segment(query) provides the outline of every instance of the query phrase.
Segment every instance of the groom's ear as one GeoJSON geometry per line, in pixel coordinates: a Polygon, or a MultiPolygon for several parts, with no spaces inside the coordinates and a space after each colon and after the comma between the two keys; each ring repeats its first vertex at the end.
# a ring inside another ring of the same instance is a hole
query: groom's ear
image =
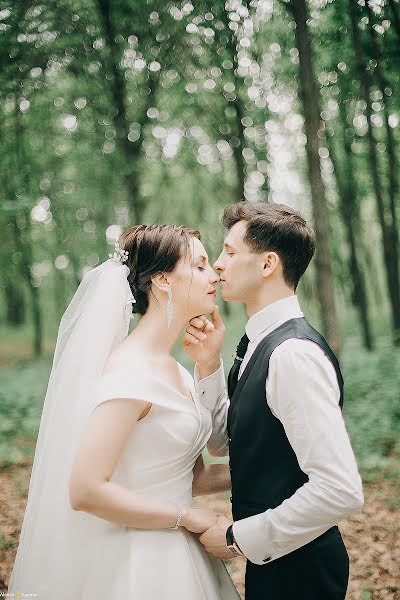
{"type": "Polygon", "coordinates": [[[264,277],[268,277],[274,272],[281,267],[281,262],[279,257],[277,253],[269,251],[270,252],[265,252],[260,255],[261,266],[262,276],[264,277]]]}
{"type": "Polygon", "coordinates": [[[167,292],[168,291],[169,283],[165,274],[161,273],[162,274],[158,274],[151,278],[152,284],[156,287],[161,291],[163,292],[167,292]]]}

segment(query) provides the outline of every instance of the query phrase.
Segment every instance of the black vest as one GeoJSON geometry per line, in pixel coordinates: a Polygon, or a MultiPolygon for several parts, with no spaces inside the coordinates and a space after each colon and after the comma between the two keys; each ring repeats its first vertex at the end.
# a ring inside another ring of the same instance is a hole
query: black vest
{"type": "MultiPolygon", "coordinates": [[[[266,399],[266,379],[268,374],[270,357],[274,349],[287,340],[293,338],[309,340],[319,345],[334,367],[336,372],[340,391],[340,409],[343,405],[343,380],[338,361],[322,335],[318,332],[303,318],[295,318],[284,323],[263,339],[258,345],[239,379],[228,410],[228,427],[230,462],[232,485],[232,504],[233,520],[239,520],[276,507],[289,497],[308,480],[308,476],[301,470],[294,452],[287,438],[281,422],[271,412],[266,399]]],[[[299,389],[298,394],[308,393],[299,389]]]]}

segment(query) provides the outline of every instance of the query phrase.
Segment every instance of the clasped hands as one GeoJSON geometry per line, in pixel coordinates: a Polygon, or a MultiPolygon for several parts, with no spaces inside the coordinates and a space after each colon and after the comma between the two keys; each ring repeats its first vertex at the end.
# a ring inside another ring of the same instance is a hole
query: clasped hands
{"type": "Polygon", "coordinates": [[[232,522],[225,514],[218,512],[214,512],[206,509],[187,507],[184,512],[181,525],[188,530],[199,535],[199,540],[202,544],[207,552],[217,558],[224,560],[228,560],[234,558],[232,553],[226,544],[226,532],[232,522]]]}
{"type": "Polygon", "coordinates": [[[202,544],[207,552],[217,558],[224,560],[228,560],[234,558],[234,556],[231,551],[227,546],[226,541],[226,532],[229,526],[232,525],[232,521],[228,519],[225,514],[217,513],[216,523],[200,535],[199,540],[202,544]]]}

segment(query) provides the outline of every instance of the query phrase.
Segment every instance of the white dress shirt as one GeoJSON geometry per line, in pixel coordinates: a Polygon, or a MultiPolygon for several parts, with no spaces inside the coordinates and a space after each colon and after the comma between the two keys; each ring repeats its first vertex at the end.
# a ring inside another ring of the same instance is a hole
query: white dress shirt
{"type": "MultiPolygon", "coordinates": [[[[310,542],[341,520],[362,507],[363,503],[362,483],[339,405],[340,392],[334,367],[318,345],[308,340],[289,339],[276,348],[271,355],[266,383],[266,396],[268,405],[274,415],[281,421],[288,439],[296,455],[301,470],[308,475],[309,480],[279,506],[259,514],[235,522],[233,526],[234,537],[246,557],[255,564],[263,564],[289,553],[310,542]]],[[[213,374],[201,380],[195,367],[195,381],[197,392],[202,395],[202,401],[210,408],[213,420],[213,431],[207,445],[211,455],[224,456],[228,454],[227,415],[229,405],[222,362],[220,368],[213,374]]],[[[239,378],[258,344],[263,338],[287,320],[303,316],[296,296],[290,296],[268,306],[250,317],[245,328],[250,342],[239,372],[239,378]]]]}

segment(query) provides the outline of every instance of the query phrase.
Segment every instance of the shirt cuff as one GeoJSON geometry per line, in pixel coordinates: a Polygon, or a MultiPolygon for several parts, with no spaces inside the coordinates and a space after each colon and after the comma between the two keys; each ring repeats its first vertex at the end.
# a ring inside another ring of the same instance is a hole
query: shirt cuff
{"type": "MultiPolygon", "coordinates": [[[[271,541],[268,531],[269,527],[269,512],[273,509],[269,509],[262,513],[233,522],[233,533],[236,541],[245,556],[254,564],[263,565],[283,556],[292,550],[296,549],[291,542],[286,540],[281,542],[271,541]]],[[[298,546],[304,545],[301,542],[298,546]]]]}
{"type": "Polygon", "coordinates": [[[267,548],[267,541],[265,533],[265,512],[257,515],[233,522],[233,535],[238,545],[243,553],[252,563],[261,565],[271,561],[272,557],[267,548]]]}
{"type": "Polygon", "coordinates": [[[197,394],[201,402],[208,410],[212,411],[217,403],[221,395],[225,393],[226,386],[224,368],[222,358],[219,369],[212,374],[204,378],[199,380],[199,376],[197,364],[195,365],[194,374],[194,381],[197,394]]]}
{"type": "Polygon", "coordinates": [[[233,522],[233,534],[238,545],[244,554],[252,563],[260,565],[266,564],[284,556],[289,553],[294,551],[314,540],[328,530],[331,526],[325,525],[318,528],[309,535],[299,536],[293,536],[293,539],[277,541],[272,539],[271,524],[271,519],[269,513],[276,509],[268,509],[266,512],[233,522]]]}

